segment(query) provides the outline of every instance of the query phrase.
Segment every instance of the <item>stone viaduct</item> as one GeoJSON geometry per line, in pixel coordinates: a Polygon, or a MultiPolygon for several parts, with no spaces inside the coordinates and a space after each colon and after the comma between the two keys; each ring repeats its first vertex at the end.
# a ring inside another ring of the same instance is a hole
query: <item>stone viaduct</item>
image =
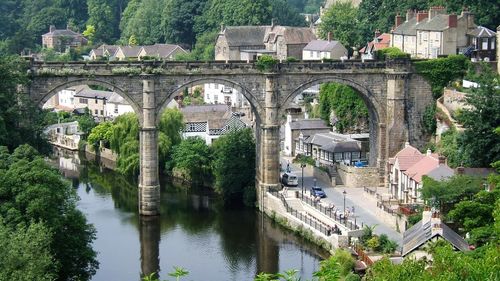
{"type": "Polygon", "coordinates": [[[267,187],[276,188],[279,183],[279,152],[280,142],[279,129],[284,111],[292,100],[305,89],[324,82],[338,82],[354,88],[365,102],[369,110],[370,124],[370,150],[369,165],[379,167],[380,184],[384,183],[385,165],[386,159],[394,155],[407,141],[417,146],[423,145],[421,121],[425,108],[433,102],[429,84],[419,75],[415,73],[410,60],[400,60],[372,61],[301,62],[279,63],[268,71],[259,71],[253,62],[174,62],[156,61],[134,62],[90,62],[46,63],[32,62],[29,71],[32,80],[29,89],[30,98],[40,106],[60,90],[73,86],[82,84],[103,86],[121,95],[131,104],[139,118],[141,127],[140,142],[139,209],[141,215],[157,215],[159,211],[159,185],[157,127],[160,116],[166,105],[186,87],[207,83],[218,83],[232,87],[240,91],[246,98],[254,111],[257,159],[256,168],[256,185],[259,204],[263,204],[267,187]]]}

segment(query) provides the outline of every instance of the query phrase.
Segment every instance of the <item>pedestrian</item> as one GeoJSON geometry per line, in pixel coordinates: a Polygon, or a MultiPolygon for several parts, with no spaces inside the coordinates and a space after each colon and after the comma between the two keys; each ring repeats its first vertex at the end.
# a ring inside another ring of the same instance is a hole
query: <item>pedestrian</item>
{"type": "Polygon", "coordinates": [[[286,171],[289,173],[291,172],[290,167],[290,163],[288,160],[287,167],[286,171]]]}
{"type": "Polygon", "coordinates": [[[327,232],[327,236],[330,236],[332,231],[331,227],[328,227],[327,232]]]}

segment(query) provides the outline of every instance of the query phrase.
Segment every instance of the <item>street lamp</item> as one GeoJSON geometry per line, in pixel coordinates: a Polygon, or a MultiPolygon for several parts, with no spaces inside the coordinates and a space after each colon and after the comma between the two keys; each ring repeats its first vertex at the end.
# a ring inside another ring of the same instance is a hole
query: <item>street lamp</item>
{"type": "Polygon", "coordinates": [[[306,164],[305,163],[301,163],[300,168],[301,166],[302,174],[301,184],[302,186],[302,198],[303,200],[304,192],[304,180],[303,175],[304,167],[306,167],[306,164]]]}
{"type": "Polygon", "coordinates": [[[346,208],[345,201],[347,192],[344,189],[343,194],[343,202],[344,210],[343,208],[344,223],[346,223],[346,208]]]}

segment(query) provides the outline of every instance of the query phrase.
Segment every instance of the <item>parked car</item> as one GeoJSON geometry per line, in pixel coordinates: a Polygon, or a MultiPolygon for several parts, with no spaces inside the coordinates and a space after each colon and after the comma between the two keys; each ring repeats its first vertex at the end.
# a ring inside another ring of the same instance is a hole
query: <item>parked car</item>
{"type": "Polygon", "coordinates": [[[327,197],[325,192],[324,191],[321,187],[319,187],[315,186],[317,187],[312,187],[310,191],[312,197],[313,196],[315,197],[318,196],[321,198],[323,198],[327,197]]]}
{"type": "Polygon", "coordinates": [[[298,178],[295,174],[286,172],[288,173],[286,173],[283,174],[281,180],[282,184],[286,185],[287,186],[298,186],[298,178]]]}

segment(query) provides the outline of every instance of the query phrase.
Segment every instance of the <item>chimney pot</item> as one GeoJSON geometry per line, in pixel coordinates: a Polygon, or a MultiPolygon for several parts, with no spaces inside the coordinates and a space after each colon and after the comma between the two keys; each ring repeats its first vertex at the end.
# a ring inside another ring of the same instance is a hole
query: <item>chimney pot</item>
{"type": "Polygon", "coordinates": [[[449,28],[453,28],[457,27],[457,15],[455,14],[452,14],[448,15],[448,26],[449,28]]]}
{"type": "Polygon", "coordinates": [[[405,142],[405,148],[410,146],[410,143],[409,142],[405,142]]]}
{"type": "Polygon", "coordinates": [[[419,11],[417,14],[417,23],[421,22],[422,21],[428,17],[428,13],[424,11],[419,11]]]}
{"type": "Polygon", "coordinates": [[[426,152],[427,157],[428,156],[431,156],[432,152],[429,148],[426,152]]]}
{"type": "Polygon", "coordinates": [[[327,37],[328,42],[331,42],[332,38],[332,32],[330,32],[332,31],[328,32],[327,37]]]}
{"type": "Polygon", "coordinates": [[[406,13],[406,21],[409,21],[411,19],[415,16],[415,11],[410,9],[408,9],[406,13]]]}
{"type": "Polygon", "coordinates": [[[398,13],[395,18],[395,26],[396,28],[400,25],[402,24],[402,16],[398,13]]]}

